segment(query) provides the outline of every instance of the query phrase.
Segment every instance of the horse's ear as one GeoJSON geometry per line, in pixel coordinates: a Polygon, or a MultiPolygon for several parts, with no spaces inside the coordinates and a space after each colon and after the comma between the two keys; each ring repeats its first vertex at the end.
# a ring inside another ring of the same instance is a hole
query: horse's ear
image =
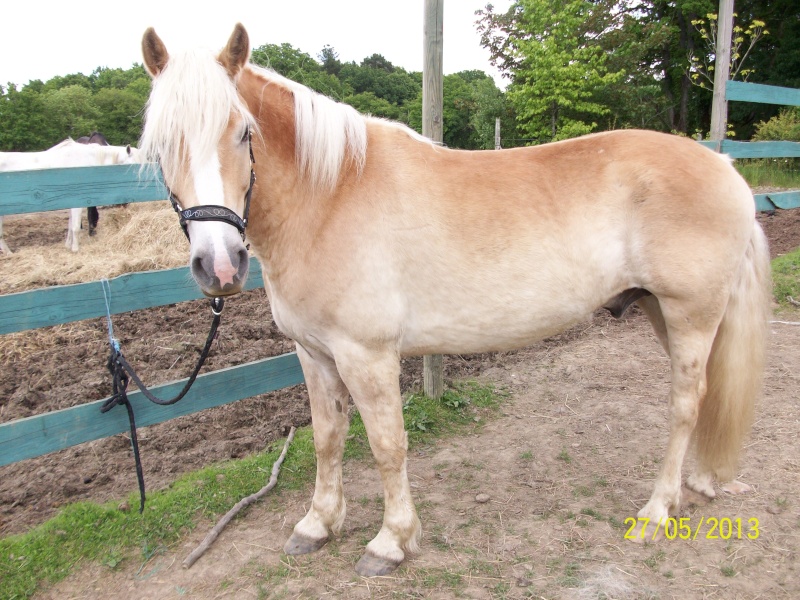
{"type": "Polygon", "coordinates": [[[250,52],[250,48],[249,37],[244,27],[241,23],[237,23],[231,36],[227,44],[218,57],[218,61],[223,65],[232,79],[236,79],[239,74],[249,60],[250,52]]]}
{"type": "Polygon", "coordinates": [[[146,30],[142,39],[142,50],[145,68],[152,77],[156,77],[163,71],[167,64],[169,57],[166,47],[163,42],[152,27],[146,30]]]}

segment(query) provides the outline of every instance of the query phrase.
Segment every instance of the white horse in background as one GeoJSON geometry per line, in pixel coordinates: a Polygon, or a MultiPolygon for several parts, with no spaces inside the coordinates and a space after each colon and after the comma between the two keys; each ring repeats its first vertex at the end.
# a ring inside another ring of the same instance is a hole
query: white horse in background
{"type": "MultiPolygon", "coordinates": [[[[138,149],[130,146],[107,146],[96,144],[81,144],[71,139],[67,139],[47,150],[39,152],[0,152],[0,172],[34,170],[54,168],[95,166],[139,163],[140,158],[138,149]]],[[[66,240],[66,246],[76,253],[79,248],[78,235],[81,225],[82,208],[71,208],[66,240]]],[[[0,216],[0,252],[11,253],[3,238],[2,223],[2,216],[0,216]]]]}

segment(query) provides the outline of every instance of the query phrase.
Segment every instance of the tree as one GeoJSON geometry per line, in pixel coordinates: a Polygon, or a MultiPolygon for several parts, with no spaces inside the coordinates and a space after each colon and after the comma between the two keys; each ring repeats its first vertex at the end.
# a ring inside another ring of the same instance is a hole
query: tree
{"type": "Polygon", "coordinates": [[[100,112],[95,104],[91,91],[80,85],[70,85],[44,94],[43,101],[44,109],[48,115],[51,132],[50,145],[54,144],[68,137],[76,138],[98,129],[98,120],[100,112]]]}
{"type": "Polygon", "coordinates": [[[32,151],[45,149],[52,138],[52,133],[49,129],[49,123],[41,92],[44,85],[40,80],[34,80],[20,90],[13,84],[9,84],[0,100],[0,121],[3,125],[0,129],[0,151],[32,151]]]}
{"type": "Polygon", "coordinates": [[[280,45],[267,44],[253,50],[251,54],[251,61],[258,65],[272,69],[278,73],[292,80],[307,86],[316,91],[340,100],[346,96],[349,91],[343,88],[340,80],[335,76],[326,72],[318,62],[308,54],[297,49],[286,42],[280,45]]]}
{"type": "Polygon", "coordinates": [[[330,75],[338,76],[342,66],[342,64],[338,57],[338,53],[329,45],[325,45],[318,56],[320,62],[323,70],[330,75]]]}
{"type": "Polygon", "coordinates": [[[624,75],[623,71],[609,72],[608,57],[597,39],[603,32],[597,24],[605,24],[597,17],[608,8],[606,2],[600,1],[594,3],[587,0],[517,0],[504,15],[496,16],[488,5],[482,21],[483,43],[492,50],[496,65],[506,70],[512,81],[507,93],[516,111],[520,129],[529,136],[541,141],[562,139],[588,133],[598,125],[595,119],[610,112],[610,108],[597,101],[598,91],[620,80],[624,75]]]}
{"type": "MultiPolygon", "coordinates": [[[[446,147],[464,149],[494,149],[495,119],[499,117],[503,122],[503,129],[512,137],[515,126],[513,115],[503,93],[489,76],[482,72],[473,70],[446,75],[443,82],[443,142],[446,147]]],[[[421,133],[422,96],[420,91],[417,97],[406,105],[409,117],[408,124],[421,133]]]]}

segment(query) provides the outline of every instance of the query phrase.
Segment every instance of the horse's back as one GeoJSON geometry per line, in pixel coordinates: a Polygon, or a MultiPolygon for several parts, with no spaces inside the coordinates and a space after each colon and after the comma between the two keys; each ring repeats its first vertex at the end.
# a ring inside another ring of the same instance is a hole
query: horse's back
{"type": "MultiPolygon", "coordinates": [[[[339,256],[333,261],[360,270],[354,287],[375,286],[382,289],[381,315],[357,315],[366,321],[386,320],[388,336],[395,321],[403,353],[472,352],[522,346],[579,321],[623,291],[634,287],[665,294],[692,293],[706,286],[722,287],[747,245],[755,213],[749,189],[727,161],[690,140],[649,132],[620,130],[537,147],[485,152],[451,151],[394,139],[391,147],[416,149],[394,173],[371,173],[369,157],[363,178],[382,177],[382,184],[362,204],[352,203],[361,210],[328,223],[369,250],[368,256],[339,256]]],[[[321,247],[326,262],[336,256],[336,249],[321,247]]],[[[381,156],[378,165],[389,163],[381,156]]]]}

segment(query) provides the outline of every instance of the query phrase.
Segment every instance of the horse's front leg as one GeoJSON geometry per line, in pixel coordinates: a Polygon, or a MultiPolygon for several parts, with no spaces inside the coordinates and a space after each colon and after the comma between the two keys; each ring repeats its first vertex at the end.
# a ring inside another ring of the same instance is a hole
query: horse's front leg
{"type": "Polygon", "coordinates": [[[336,354],[337,367],[350,392],[363,420],[384,487],[384,515],[382,527],[378,534],[367,546],[366,551],[356,566],[356,571],[363,576],[378,576],[392,572],[405,558],[405,552],[417,552],[421,528],[414,506],[407,474],[407,436],[404,425],[399,384],[400,365],[398,353],[391,349],[369,349],[358,347],[336,354]]]}
{"type": "Polygon", "coordinates": [[[298,344],[297,351],[303,371],[310,399],[317,466],[316,484],[311,506],[305,517],[296,525],[290,538],[284,546],[284,551],[291,555],[306,554],[317,550],[324,545],[332,534],[339,533],[347,511],[342,488],[342,457],[349,424],[348,413],[349,392],[340,378],[333,361],[324,357],[314,358],[298,344]]]}
{"type": "Polygon", "coordinates": [[[3,218],[4,217],[0,216],[0,253],[11,254],[10,248],[9,248],[4,240],[3,235],[3,218]]]}
{"type": "Polygon", "coordinates": [[[69,212],[69,221],[65,245],[69,249],[73,252],[77,252],[79,249],[79,245],[78,236],[81,225],[81,216],[82,208],[72,208],[69,212]]]}

